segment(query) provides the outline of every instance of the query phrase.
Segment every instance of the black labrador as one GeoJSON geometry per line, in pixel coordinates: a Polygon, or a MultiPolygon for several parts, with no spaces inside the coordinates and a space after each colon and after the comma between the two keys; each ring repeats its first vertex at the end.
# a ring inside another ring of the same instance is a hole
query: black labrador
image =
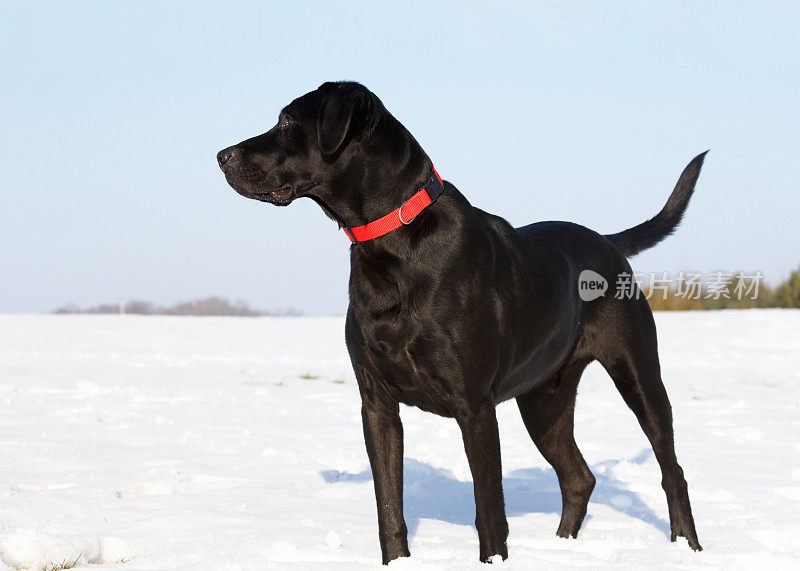
{"type": "Polygon", "coordinates": [[[558,537],[577,537],[595,481],[573,438],[573,421],[577,384],[586,365],[597,359],[608,372],[648,438],[659,462],[669,510],[672,540],[683,535],[694,550],[700,550],[684,476],[674,451],[671,408],[661,377],[654,320],[646,299],[639,295],[581,294],[579,277],[585,270],[608,286],[633,273],[626,259],[658,243],[676,229],[690,200],[706,153],[699,155],[686,167],[665,206],[655,217],[628,230],[605,236],[574,223],[549,221],[514,228],[503,219],[474,207],[455,186],[438,178],[430,158],[406,128],[388,112],[378,97],[357,82],[330,82],[294,100],[280,112],[278,123],[270,131],[220,151],[217,160],[229,184],[244,197],[283,206],[302,196],[312,199],[344,230],[352,243],[346,342],[361,395],[364,436],[374,480],[383,563],[409,554],[403,510],[403,438],[399,402],[457,420],[473,478],[481,562],[498,555],[506,559],[508,527],[504,507],[500,448],[495,406],[514,397],[531,438],[558,476],[563,505],[558,537]]]}

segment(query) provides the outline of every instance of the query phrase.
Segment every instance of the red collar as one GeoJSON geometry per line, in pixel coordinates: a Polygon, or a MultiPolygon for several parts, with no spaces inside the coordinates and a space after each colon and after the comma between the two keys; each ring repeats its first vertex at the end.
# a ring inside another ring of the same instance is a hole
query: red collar
{"type": "Polygon", "coordinates": [[[426,185],[405,202],[398,208],[386,215],[378,219],[361,226],[342,229],[353,244],[373,239],[384,235],[404,225],[410,224],[420,212],[437,200],[444,189],[442,180],[434,167],[426,185]]]}

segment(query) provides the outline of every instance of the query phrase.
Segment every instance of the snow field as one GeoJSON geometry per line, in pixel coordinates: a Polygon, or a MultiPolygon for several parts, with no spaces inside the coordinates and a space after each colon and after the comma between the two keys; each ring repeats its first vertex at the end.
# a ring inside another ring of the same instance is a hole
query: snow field
{"type": "MultiPolygon", "coordinates": [[[[362,438],[358,392],[344,347],[342,318],[186,318],[151,316],[4,316],[0,316],[0,568],[40,569],[71,562],[94,569],[347,569],[376,566],[380,559],[372,481],[362,438]]],[[[594,363],[587,369],[579,390],[576,415],[576,440],[598,481],[578,540],[556,538],[561,505],[557,479],[528,438],[513,402],[499,406],[510,557],[502,566],[511,569],[579,567],[729,569],[795,569],[800,558],[800,312],[789,310],[657,313],[663,377],[673,405],[678,459],[684,467],[703,553],[693,553],[683,539],[670,544],[668,514],[657,465],[643,433],[602,369],[594,363]]],[[[396,569],[479,569],[471,478],[456,422],[403,407],[405,438],[405,508],[412,558],[391,564],[396,569]]]]}

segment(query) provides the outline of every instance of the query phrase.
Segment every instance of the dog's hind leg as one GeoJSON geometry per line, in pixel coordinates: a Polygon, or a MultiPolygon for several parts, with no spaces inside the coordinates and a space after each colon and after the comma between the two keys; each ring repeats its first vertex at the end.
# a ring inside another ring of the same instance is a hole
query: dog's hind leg
{"type": "Polygon", "coordinates": [[[671,524],[671,538],[674,542],[678,536],[686,537],[691,548],[697,551],[702,549],[698,541],[691,509],[686,480],[675,455],[671,405],[661,378],[655,326],[652,314],[646,300],[642,298],[609,305],[603,333],[597,336],[598,350],[596,355],[611,377],[626,403],[635,414],[639,423],[650,442],[662,473],[662,486],[666,494],[671,524]]]}
{"type": "Polygon", "coordinates": [[[595,484],[595,479],[575,443],[573,430],[574,424],[574,407],[578,382],[589,360],[576,360],[565,365],[552,381],[516,398],[527,432],[544,457],[553,467],[558,477],[562,496],[562,517],[556,534],[561,537],[576,537],[586,514],[588,502],[595,484]]]}

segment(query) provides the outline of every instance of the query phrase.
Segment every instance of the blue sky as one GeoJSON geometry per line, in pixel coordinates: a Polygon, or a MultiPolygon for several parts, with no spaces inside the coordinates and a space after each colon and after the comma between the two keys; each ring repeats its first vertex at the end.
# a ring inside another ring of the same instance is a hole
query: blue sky
{"type": "Polygon", "coordinates": [[[312,314],[343,313],[347,305],[348,241],[312,202],[302,200],[283,210],[243,199],[227,186],[214,161],[217,150],[269,129],[283,104],[329,80],[352,79],[368,85],[419,140],[441,172],[477,206],[503,216],[516,225],[547,219],[571,220],[608,234],[636,224],[660,210],[684,165],[698,152],[711,148],[696,194],[678,234],[633,261],[636,271],[760,270],[774,284],[800,264],[798,143],[800,138],[800,10],[796,3],[682,2],[279,2],[140,2],[0,3],[0,168],[0,312],[45,312],[69,302],[87,305],[127,298],[167,303],[211,294],[243,299],[259,308],[293,307],[312,314]]]}

